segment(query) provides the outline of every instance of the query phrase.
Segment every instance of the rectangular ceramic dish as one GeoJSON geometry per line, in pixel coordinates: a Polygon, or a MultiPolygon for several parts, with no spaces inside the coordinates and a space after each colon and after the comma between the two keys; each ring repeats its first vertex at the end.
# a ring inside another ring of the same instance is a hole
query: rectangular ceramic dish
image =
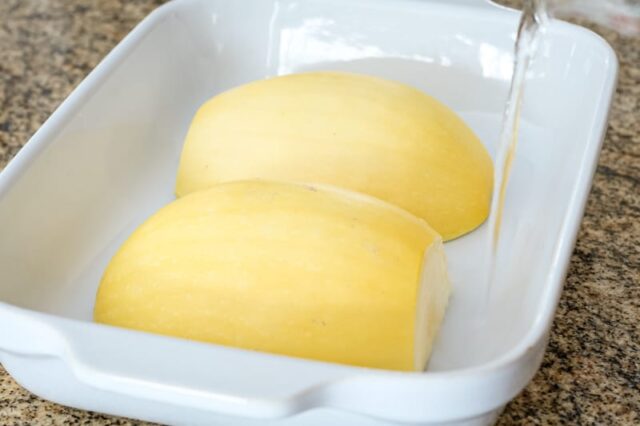
{"type": "Polygon", "coordinates": [[[274,75],[313,69],[351,70],[404,81],[430,93],[457,111],[492,150],[499,133],[500,120],[512,69],[512,49],[519,13],[477,0],[448,2],[405,0],[177,0],[162,7],[145,19],[90,75],[57,110],[0,176],[0,361],[19,383],[42,398],[80,408],[172,424],[267,425],[378,425],[402,422],[422,424],[484,424],[492,421],[503,406],[525,386],[539,366],[595,167],[615,83],[617,63],[611,48],[591,31],[555,21],[547,32],[529,77],[519,149],[509,190],[498,279],[488,310],[479,309],[484,228],[446,245],[455,292],[427,372],[406,373],[350,367],[227,348],[98,325],[90,321],[98,281],[111,255],[136,225],[173,198],[174,177],[184,134],[197,107],[212,95],[239,84],[274,75]]]}

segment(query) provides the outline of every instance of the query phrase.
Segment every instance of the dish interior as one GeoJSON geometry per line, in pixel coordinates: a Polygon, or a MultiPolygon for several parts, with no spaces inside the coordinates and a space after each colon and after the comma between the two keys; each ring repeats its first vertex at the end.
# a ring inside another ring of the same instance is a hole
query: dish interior
{"type": "MultiPolygon", "coordinates": [[[[243,83],[275,75],[312,70],[344,70],[386,77],[416,86],[453,108],[475,131],[493,155],[512,68],[512,49],[518,14],[503,10],[413,1],[244,0],[242,8],[235,2],[208,0],[182,0],[154,22],[132,50],[118,60],[111,73],[90,83],[88,93],[77,108],[63,108],[55,114],[62,126],[39,133],[39,152],[0,195],[0,269],[3,273],[0,300],[26,308],[84,321],[91,321],[94,297],[102,272],[113,253],[135,227],[173,198],[174,180],[183,139],[191,119],[200,104],[217,93],[243,83]]],[[[548,30],[529,76],[519,145],[508,192],[497,278],[488,306],[482,303],[484,291],[481,285],[486,226],[446,245],[454,293],[429,366],[430,371],[452,370],[482,364],[508,352],[541,318],[541,311],[554,284],[549,275],[566,266],[556,252],[560,239],[574,236],[560,233],[570,208],[587,188],[582,171],[594,155],[594,135],[603,121],[599,104],[606,103],[605,85],[612,68],[612,52],[595,35],[557,22],[548,30]]]]}

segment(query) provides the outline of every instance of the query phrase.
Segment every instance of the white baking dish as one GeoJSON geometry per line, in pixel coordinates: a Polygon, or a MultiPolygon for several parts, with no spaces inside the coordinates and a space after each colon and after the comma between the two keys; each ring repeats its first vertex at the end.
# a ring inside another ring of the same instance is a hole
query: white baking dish
{"type": "Polygon", "coordinates": [[[377,425],[405,422],[432,424],[484,424],[493,421],[502,407],[524,387],[538,368],[580,221],[605,128],[618,65],[608,45],[591,32],[565,23],[554,23],[548,31],[530,76],[519,150],[509,190],[498,280],[484,323],[478,303],[484,228],[446,245],[455,292],[427,373],[405,373],[357,368],[240,350],[97,325],[91,322],[94,295],[104,267],[120,243],[146,217],[173,198],[174,178],[183,137],[193,113],[204,100],[226,88],[266,76],[312,69],[353,70],[397,79],[424,89],[458,111],[491,149],[495,142],[512,67],[512,49],[518,13],[478,0],[448,2],[401,0],[177,0],[162,7],[145,19],[64,102],[0,176],[0,360],[17,382],[46,399],[80,408],[173,424],[266,425],[377,425]]]}

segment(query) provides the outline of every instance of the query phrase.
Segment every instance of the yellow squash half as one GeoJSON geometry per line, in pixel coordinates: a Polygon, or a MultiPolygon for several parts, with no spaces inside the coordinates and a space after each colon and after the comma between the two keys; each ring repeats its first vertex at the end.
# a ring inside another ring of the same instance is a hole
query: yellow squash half
{"type": "Polygon", "coordinates": [[[447,240],[469,232],[483,222],[488,215],[492,184],[492,162],[481,142],[456,114],[440,102],[418,90],[404,84],[363,75],[333,72],[314,72],[286,76],[250,83],[214,97],[200,108],[192,123],[183,148],[175,192],[179,197],[224,181],[258,178],[326,183],[371,195],[401,207],[426,221],[447,240]]]}
{"type": "Polygon", "coordinates": [[[134,232],[113,258],[103,277],[96,300],[95,320],[102,323],[237,347],[361,366],[405,370],[424,369],[445,310],[450,291],[441,239],[425,222],[397,207],[368,196],[326,186],[260,181],[245,181],[222,184],[184,197],[163,208],[134,232]]]}

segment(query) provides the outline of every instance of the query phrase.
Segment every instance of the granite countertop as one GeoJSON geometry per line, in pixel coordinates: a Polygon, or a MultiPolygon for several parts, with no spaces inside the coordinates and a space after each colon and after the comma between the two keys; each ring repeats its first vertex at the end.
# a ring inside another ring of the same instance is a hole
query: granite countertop
{"type": "MultiPolygon", "coordinates": [[[[542,367],[528,387],[508,406],[499,420],[499,424],[640,424],[640,39],[625,39],[614,33],[597,29],[617,51],[621,64],[618,88],[600,161],[542,367]]],[[[2,169],[54,109],[114,45],[140,20],[164,0],[1,0],[0,5],[0,169],[2,169]]],[[[139,425],[143,423],[64,407],[42,400],[20,387],[0,366],[0,425],[51,425],[56,424],[139,425]]]]}

